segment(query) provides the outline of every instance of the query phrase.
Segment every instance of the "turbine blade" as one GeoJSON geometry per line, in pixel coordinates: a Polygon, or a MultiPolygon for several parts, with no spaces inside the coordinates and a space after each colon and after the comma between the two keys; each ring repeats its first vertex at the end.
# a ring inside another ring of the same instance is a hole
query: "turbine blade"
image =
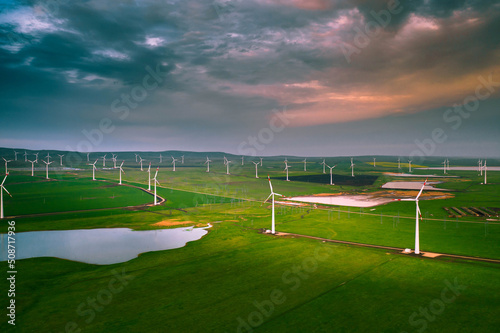
{"type": "Polygon", "coordinates": [[[271,190],[271,194],[273,191],[273,190],[270,178],[269,174],[268,175],[268,179],[270,188],[271,190]]]}
{"type": "Polygon", "coordinates": [[[0,191],[2,189],[6,191],[9,195],[9,196],[13,197],[12,196],[6,188],[2,185],[0,191]]]}
{"type": "Polygon", "coordinates": [[[427,179],[426,179],[423,185],[422,186],[422,187],[416,198],[417,201],[418,199],[422,193],[423,190],[427,182],[427,179]]]}
{"type": "Polygon", "coordinates": [[[0,186],[4,186],[3,185],[5,182],[8,175],[9,174],[6,174],[0,186]]]}
{"type": "Polygon", "coordinates": [[[284,197],[284,195],[276,193],[272,193],[275,195],[279,195],[278,196],[284,197]]]}
{"type": "Polygon", "coordinates": [[[265,201],[262,201],[264,202],[260,205],[263,206],[261,205],[267,202],[269,199],[273,194],[272,192],[267,198],[265,201]]]}
{"type": "Polygon", "coordinates": [[[159,166],[156,171],[154,179],[158,178],[157,177],[158,172],[159,170],[159,166]]]}

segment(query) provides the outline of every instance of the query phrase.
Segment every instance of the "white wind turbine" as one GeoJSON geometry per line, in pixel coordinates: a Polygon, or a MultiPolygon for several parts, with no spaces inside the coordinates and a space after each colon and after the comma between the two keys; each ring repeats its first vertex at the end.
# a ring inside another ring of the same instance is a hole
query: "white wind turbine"
{"type": "Polygon", "coordinates": [[[409,160],[408,161],[409,169],[409,173],[411,173],[411,162],[413,161],[409,160]]]}
{"type": "Polygon", "coordinates": [[[229,168],[229,164],[233,162],[228,160],[226,162],[227,171],[226,174],[229,175],[230,175],[229,168]]]}
{"type": "Polygon", "coordinates": [[[351,158],[351,169],[352,173],[351,171],[352,177],[354,177],[354,168],[355,164],[353,162],[353,158],[351,158]]]}
{"type": "Polygon", "coordinates": [[[4,184],[8,175],[8,173],[7,172],[1,184],[0,185],[0,219],[3,219],[4,217],[3,197],[3,191],[4,191],[12,197],[12,196],[4,186],[4,184]]]}
{"type": "Polygon", "coordinates": [[[148,191],[151,191],[151,162],[149,163],[148,172],[147,170],[148,174],[148,191]]]}
{"type": "Polygon", "coordinates": [[[482,175],[482,161],[480,158],[478,161],[478,172],[480,172],[481,177],[482,175]]]}
{"type": "Polygon", "coordinates": [[[243,167],[244,163],[244,156],[241,156],[241,164],[243,167]]]}
{"type": "Polygon", "coordinates": [[[483,165],[484,173],[484,184],[487,184],[487,169],[486,160],[485,160],[483,165]]]}
{"type": "Polygon", "coordinates": [[[449,163],[449,159],[448,158],[446,159],[447,163],[447,170],[449,171],[450,170],[449,163]]]}
{"type": "Polygon", "coordinates": [[[157,179],[157,175],[159,170],[159,168],[158,166],[155,174],[155,177],[153,178],[154,184],[154,205],[157,205],[157,184],[160,185],[160,184],[157,179]]]}
{"type": "Polygon", "coordinates": [[[35,161],[37,164],[38,162],[38,157],[39,153],[36,153],[34,154],[36,158],[35,161]]]}
{"type": "Polygon", "coordinates": [[[373,166],[376,167],[376,158],[373,158],[373,166]]]}
{"type": "Polygon", "coordinates": [[[445,158],[444,162],[440,163],[443,164],[443,174],[446,174],[446,160],[445,158]]]}
{"type": "Polygon", "coordinates": [[[47,153],[46,159],[47,157],[47,162],[50,162],[50,158],[51,158],[49,153],[47,153]]]}
{"type": "Polygon", "coordinates": [[[228,160],[227,159],[224,155],[223,159],[224,157],[224,165],[226,165],[228,160]]]}
{"type": "Polygon", "coordinates": [[[327,165],[327,166],[330,170],[330,185],[334,185],[333,183],[333,179],[332,172],[333,168],[337,167],[336,166],[335,164],[333,167],[331,167],[327,165]]]}
{"type": "Polygon", "coordinates": [[[46,162],[45,160],[41,160],[46,164],[46,177],[47,181],[49,178],[48,174],[49,166],[50,164],[54,163],[54,161],[50,162],[46,162]]]}
{"type": "Polygon", "coordinates": [[[175,162],[179,160],[175,159],[172,155],[173,172],[174,171],[175,172],[176,171],[175,166],[175,162]]]}
{"type": "Polygon", "coordinates": [[[207,169],[206,171],[207,173],[210,172],[210,162],[212,162],[208,157],[208,155],[204,164],[207,164],[207,169]]]}
{"type": "Polygon", "coordinates": [[[58,155],[60,158],[60,166],[64,165],[62,163],[62,159],[64,155],[65,154],[62,155],[58,154],[58,155]]]}
{"type": "Polygon", "coordinates": [[[28,154],[26,150],[24,154],[23,154],[25,158],[25,162],[27,162],[27,158],[28,154]]]}
{"type": "Polygon", "coordinates": [[[15,161],[17,161],[17,155],[20,153],[14,150],[15,157],[15,161]]]}
{"type": "Polygon", "coordinates": [[[323,174],[327,173],[325,171],[325,169],[326,163],[324,158],[321,164],[322,166],[323,164],[323,174]]]}
{"type": "Polygon", "coordinates": [[[102,155],[103,161],[103,167],[105,167],[106,158],[107,154],[106,153],[103,157],[102,155]]]}
{"type": "Polygon", "coordinates": [[[272,224],[271,233],[274,234],[275,234],[275,195],[282,196],[283,198],[283,195],[276,193],[273,190],[271,182],[269,175],[268,176],[268,177],[271,193],[263,203],[267,202],[270,199],[268,198],[272,198],[272,224]]]}
{"type": "Polygon", "coordinates": [[[181,158],[181,164],[184,164],[184,155],[182,155],[181,158]]]}
{"type": "Polygon", "coordinates": [[[253,161],[251,162],[255,164],[255,178],[259,178],[258,175],[258,167],[260,163],[259,162],[255,162],[253,161]]]}
{"type": "Polygon", "coordinates": [[[422,186],[420,191],[415,199],[392,199],[395,201],[414,201],[416,204],[416,216],[415,247],[415,254],[420,254],[419,239],[419,216],[421,220],[422,219],[421,212],[419,208],[419,198],[426,184],[427,180],[426,178],[426,180],[422,186]]]}
{"type": "Polygon", "coordinates": [[[303,161],[304,165],[304,171],[307,171],[307,159],[306,157],[303,161]]]}
{"type": "Polygon", "coordinates": [[[141,168],[141,171],[143,171],[143,163],[144,159],[142,159],[139,155],[139,160],[141,168]]]}
{"type": "Polygon", "coordinates": [[[285,162],[285,167],[284,171],[286,171],[286,181],[289,181],[288,175],[288,171],[289,167],[287,159],[285,159],[284,164],[285,162]]]}
{"type": "Polygon", "coordinates": [[[2,157],[5,162],[5,174],[8,174],[8,163],[12,161],[13,160],[7,160],[3,157],[2,157]]]}
{"type": "Polygon", "coordinates": [[[121,165],[119,167],[119,185],[122,185],[122,173],[125,174],[125,173],[122,167],[124,163],[124,161],[122,161],[121,165]]]}
{"type": "Polygon", "coordinates": [[[398,158],[398,169],[401,169],[400,162],[400,158],[398,158]]]}
{"type": "Polygon", "coordinates": [[[29,160],[30,163],[32,163],[32,178],[34,175],[34,165],[37,161],[36,160],[34,161],[29,160]]]}
{"type": "Polygon", "coordinates": [[[116,166],[117,158],[117,154],[116,156],[113,152],[112,154],[112,159],[114,166],[115,170],[117,168],[116,166]]]}
{"type": "Polygon", "coordinates": [[[96,169],[96,164],[98,161],[98,159],[95,159],[97,160],[93,163],[88,164],[91,165],[92,165],[93,173],[93,178],[94,182],[96,180],[95,177],[95,171],[97,168],[96,169]]]}
{"type": "Polygon", "coordinates": [[[85,153],[87,154],[87,163],[91,162],[89,160],[89,158],[90,152],[85,153]]]}
{"type": "Polygon", "coordinates": [[[138,163],[138,157],[139,155],[138,154],[134,154],[136,159],[136,163],[138,163]]]}
{"type": "Polygon", "coordinates": [[[263,158],[261,157],[259,157],[260,161],[260,166],[262,166],[262,164],[263,158]]]}
{"type": "Polygon", "coordinates": [[[162,161],[162,157],[163,157],[161,153],[160,152],[159,158],[159,162],[161,165],[162,161]]]}

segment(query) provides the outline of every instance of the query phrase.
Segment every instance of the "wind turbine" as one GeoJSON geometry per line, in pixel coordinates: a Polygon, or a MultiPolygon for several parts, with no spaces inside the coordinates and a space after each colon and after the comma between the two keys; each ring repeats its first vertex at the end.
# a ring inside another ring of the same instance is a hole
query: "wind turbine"
{"type": "Polygon", "coordinates": [[[233,162],[231,161],[227,160],[226,164],[227,170],[226,174],[229,175],[230,175],[229,170],[229,164],[233,162]]]}
{"type": "Polygon", "coordinates": [[[96,164],[98,161],[98,159],[95,159],[97,160],[93,163],[92,163],[88,165],[92,165],[93,169],[93,178],[94,182],[96,180],[95,177],[96,164]]]}
{"type": "Polygon", "coordinates": [[[409,169],[409,173],[411,173],[411,162],[413,161],[409,160],[408,161],[409,169]]]}
{"type": "Polygon", "coordinates": [[[283,197],[283,195],[276,193],[273,190],[271,182],[269,175],[268,176],[268,177],[271,193],[263,203],[267,202],[269,199],[270,198],[272,197],[272,224],[271,233],[274,234],[275,234],[275,195],[277,195],[283,197]]]}
{"type": "Polygon", "coordinates": [[[103,157],[102,155],[103,161],[103,167],[105,167],[106,158],[107,154],[106,153],[103,157]]]}
{"type": "Polygon", "coordinates": [[[327,173],[325,171],[325,169],[326,163],[324,158],[321,164],[322,166],[323,164],[323,174],[327,173]]]}
{"type": "Polygon", "coordinates": [[[181,158],[181,164],[184,164],[184,155],[182,155],[181,158]]]}
{"type": "Polygon", "coordinates": [[[440,163],[443,164],[443,174],[446,174],[446,160],[445,158],[444,162],[440,163]]]}
{"type": "Polygon", "coordinates": [[[210,162],[212,162],[208,157],[207,155],[207,158],[204,164],[207,164],[207,168],[206,172],[210,172],[210,162]]]}
{"type": "Polygon", "coordinates": [[[307,171],[307,161],[306,157],[303,161],[304,165],[304,171],[307,171]]]}
{"type": "Polygon", "coordinates": [[[143,171],[143,163],[144,159],[142,159],[139,155],[139,160],[141,168],[141,171],[143,171]]]}
{"type": "Polygon", "coordinates": [[[352,172],[352,177],[354,177],[354,166],[355,164],[353,162],[353,158],[351,158],[351,172],[352,170],[351,174],[352,172]]]}
{"type": "Polygon", "coordinates": [[[17,155],[20,153],[14,150],[15,157],[15,161],[17,161],[17,155]]]}
{"type": "Polygon", "coordinates": [[[373,166],[376,167],[376,158],[373,158],[373,166]]]}
{"type": "Polygon", "coordinates": [[[38,162],[38,157],[39,153],[36,153],[34,154],[36,158],[35,161],[37,164],[38,162]]]}
{"type": "Polygon", "coordinates": [[[159,162],[161,165],[162,161],[162,155],[160,152],[159,158],[159,162]]]}
{"type": "Polygon", "coordinates": [[[287,159],[285,159],[284,164],[285,162],[285,167],[284,171],[286,171],[286,181],[289,181],[288,176],[288,170],[289,168],[287,159]]]}
{"type": "Polygon", "coordinates": [[[228,160],[227,159],[224,155],[223,159],[224,157],[224,165],[226,165],[228,160]]]}
{"type": "Polygon", "coordinates": [[[400,162],[400,158],[398,158],[398,169],[401,169],[400,162]]]}
{"type": "Polygon", "coordinates": [[[487,168],[486,161],[485,159],[483,167],[484,171],[484,184],[487,184],[487,168]]]}
{"type": "Polygon", "coordinates": [[[262,162],[263,158],[261,157],[259,157],[260,161],[260,166],[262,166],[262,162]]]}
{"type": "Polygon", "coordinates": [[[392,200],[399,201],[414,201],[416,204],[416,217],[415,246],[415,254],[420,254],[419,243],[419,216],[421,220],[422,219],[421,212],[419,208],[419,198],[426,184],[427,180],[426,178],[426,180],[422,186],[420,191],[415,199],[394,199],[392,200]]]}
{"type": "Polygon", "coordinates": [[[478,172],[480,172],[481,177],[482,175],[482,161],[480,158],[478,161],[478,172]]]}
{"type": "Polygon", "coordinates": [[[157,179],[157,175],[159,170],[159,168],[158,166],[155,174],[155,177],[153,178],[154,182],[154,205],[157,205],[157,190],[156,186],[157,184],[160,185],[160,184],[157,179]]]}
{"type": "Polygon", "coordinates": [[[254,162],[255,166],[255,178],[259,178],[258,175],[258,165],[261,163],[252,161],[253,164],[254,162]]]}
{"type": "Polygon", "coordinates": [[[335,164],[333,167],[331,167],[327,165],[327,166],[330,170],[330,185],[334,185],[332,181],[333,180],[332,173],[333,168],[337,167],[336,166],[335,164]]]}
{"type": "Polygon", "coordinates": [[[25,158],[25,162],[27,162],[27,158],[28,154],[26,150],[24,154],[23,154],[25,158]]]}
{"type": "Polygon", "coordinates": [[[447,170],[449,171],[450,170],[449,163],[449,159],[448,158],[446,159],[447,163],[447,170]]]}
{"type": "Polygon", "coordinates": [[[138,163],[138,157],[139,155],[138,154],[134,154],[136,159],[136,163],[138,163]]]}
{"type": "Polygon", "coordinates": [[[148,191],[151,191],[151,162],[149,163],[148,172],[148,191]]]}
{"type": "Polygon", "coordinates": [[[8,173],[7,172],[1,184],[0,185],[0,218],[3,219],[4,217],[3,197],[3,191],[4,191],[12,197],[12,196],[4,186],[4,184],[8,175],[8,173]]]}
{"type": "Polygon", "coordinates": [[[244,163],[244,156],[241,156],[241,164],[243,167],[244,163]]]}
{"type": "Polygon", "coordinates": [[[179,160],[175,159],[172,155],[173,172],[174,171],[175,172],[176,171],[175,166],[175,162],[179,160]]]}
{"type": "Polygon", "coordinates": [[[13,160],[7,160],[3,157],[2,157],[5,162],[5,174],[8,174],[8,163],[12,161],[13,160]]]}
{"type": "Polygon", "coordinates": [[[49,162],[44,161],[46,160],[42,160],[46,165],[46,179],[49,179],[48,173],[49,165],[53,163],[55,161],[49,162]]]}
{"type": "Polygon", "coordinates": [[[87,163],[89,163],[89,158],[90,152],[85,153],[87,154],[87,163]]]}
{"type": "Polygon", "coordinates": [[[123,169],[122,168],[122,167],[124,163],[124,161],[122,161],[121,165],[119,167],[119,185],[122,185],[122,173],[126,174],[125,173],[123,169]]]}
{"type": "Polygon", "coordinates": [[[58,154],[58,155],[60,158],[60,166],[64,165],[62,163],[62,158],[64,155],[65,154],[62,155],[58,154]]]}
{"type": "Polygon", "coordinates": [[[30,163],[32,163],[32,178],[34,175],[34,163],[38,162],[36,160],[34,161],[29,160],[30,163]]]}
{"type": "Polygon", "coordinates": [[[112,160],[114,164],[114,168],[116,169],[117,155],[116,156],[113,152],[112,154],[112,160]]]}
{"type": "Polygon", "coordinates": [[[48,153],[46,157],[47,158],[47,162],[50,162],[50,154],[48,153]]]}

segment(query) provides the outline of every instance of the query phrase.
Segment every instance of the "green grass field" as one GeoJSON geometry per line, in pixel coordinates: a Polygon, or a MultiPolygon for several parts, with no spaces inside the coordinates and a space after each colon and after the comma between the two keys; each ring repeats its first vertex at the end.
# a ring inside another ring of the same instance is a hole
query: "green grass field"
{"type": "MultiPolygon", "coordinates": [[[[496,314],[500,311],[499,287],[500,265],[458,260],[421,258],[382,250],[327,243],[311,239],[277,237],[259,233],[259,229],[270,228],[270,206],[260,204],[269,194],[267,174],[272,178],[283,176],[281,159],[265,161],[257,180],[253,164],[233,168],[230,175],[226,175],[222,163],[211,165],[212,174],[207,174],[201,160],[193,165],[178,166],[175,174],[168,165],[160,168],[158,194],[166,198],[165,205],[134,210],[115,208],[151,202],[153,197],[138,189],[115,185],[118,178],[117,170],[98,170],[95,177],[108,182],[93,182],[89,170],[54,174],[54,181],[46,182],[36,176],[37,183],[25,172],[17,174],[13,169],[5,185],[14,197],[4,197],[7,216],[82,209],[86,212],[20,218],[16,218],[16,231],[119,227],[141,230],[160,228],[154,223],[171,220],[203,224],[216,222],[207,236],[180,249],[146,253],[128,262],[105,266],[91,265],[52,258],[37,258],[18,261],[16,288],[17,324],[14,330],[5,320],[0,323],[1,332],[134,332],[411,332],[496,332],[500,322],[496,314]],[[99,211],[91,210],[105,207],[114,209],[99,211]],[[123,271],[127,278],[119,283],[123,271]]],[[[452,172],[461,178],[437,179],[446,181],[437,187],[453,190],[453,197],[445,200],[421,200],[420,205],[424,219],[420,225],[421,250],[500,259],[500,224],[481,217],[448,218],[443,206],[482,206],[500,208],[500,172],[489,172],[489,185],[481,185],[481,178],[473,171],[452,172]]],[[[276,230],[327,238],[413,249],[415,204],[411,202],[393,202],[372,208],[338,207],[287,207],[276,205],[276,230]]],[[[381,184],[393,180],[422,180],[422,178],[399,178],[381,174],[398,168],[390,165],[379,167],[357,165],[370,160],[356,160],[358,173],[380,176],[373,185],[359,187],[272,180],[275,191],[288,196],[315,193],[366,193],[380,191],[381,184]]],[[[147,188],[147,172],[141,172],[132,161],[125,169],[124,183],[147,188]]],[[[308,164],[308,172],[300,171],[301,163],[294,164],[294,175],[322,174],[320,162],[308,164]]],[[[337,174],[350,175],[349,162],[338,160],[337,174]]],[[[3,278],[0,288],[8,290],[7,281],[3,278]]],[[[429,174],[430,170],[416,170],[415,174],[429,174]]],[[[0,232],[7,232],[7,224],[1,223],[0,232]]]]}

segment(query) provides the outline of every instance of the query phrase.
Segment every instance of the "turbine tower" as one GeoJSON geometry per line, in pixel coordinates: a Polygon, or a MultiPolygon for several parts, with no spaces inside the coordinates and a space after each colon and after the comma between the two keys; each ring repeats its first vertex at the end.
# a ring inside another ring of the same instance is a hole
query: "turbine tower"
{"type": "Polygon", "coordinates": [[[32,163],[32,178],[34,175],[34,163],[36,163],[36,160],[34,161],[29,160],[30,163],[32,163]]]}
{"type": "Polygon", "coordinates": [[[255,178],[259,178],[258,175],[258,167],[260,163],[259,162],[255,162],[253,161],[251,162],[255,164],[255,178]]]}
{"type": "Polygon", "coordinates": [[[138,163],[138,157],[139,155],[138,154],[134,154],[136,159],[136,163],[138,163]]]}
{"type": "Polygon", "coordinates": [[[149,163],[148,172],[147,170],[148,174],[148,191],[151,191],[151,162],[149,163]]]}
{"type": "Polygon", "coordinates": [[[50,162],[50,154],[48,153],[46,157],[47,158],[47,162],[50,162]]]}
{"type": "Polygon", "coordinates": [[[409,173],[411,173],[411,162],[413,161],[409,160],[408,159],[409,173]]]}
{"type": "Polygon", "coordinates": [[[103,161],[103,167],[105,167],[106,158],[107,154],[106,153],[103,157],[102,155],[103,161]]]}
{"type": "Polygon", "coordinates": [[[24,154],[23,154],[25,158],[25,162],[27,162],[27,158],[28,154],[26,150],[24,154]]]}
{"type": "Polygon", "coordinates": [[[60,166],[64,165],[62,163],[62,158],[64,155],[65,154],[62,155],[58,154],[58,155],[60,158],[60,166]]]}
{"type": "Polygon", "coordinates": [[[354,177],[354,168],[355,164],[353,162],[353,158],[351,158],[351,169],[352,173],[351,171],[352,177],[354,177]]]}
{"type": "Polygon", "coordinates": [[[303,161],[304,165],[304,171],[307,171],[307,159],[306,157],[303,161]]]}
{"type": "Polygon", "coordinates": [[[446,174],[446,169],[447,163],[445,158],[444,162],[440,163],[443,164],[443,174],[446,174]]]}
{"type": "Polygon", "coordinates": [[[268,177],[271,193],[263,203],[267,202],[270,199],[268,198],[272,198],[272,224],[271,233],[274,234],[275,234],[275,195],[282,196],[283,198],[283,195],[276,193],[273,190],[271,182],[269,175],[268,176],[268,177]]]}
{"type": "Polygon", "coordinates": [[[125,173],[122,167],[124,163],[124,161],[122,161],[121,165],[119,167],[119,185],[122,185],[122,173],[125,174],[125,173]]]}
{"type": "Polygon", "coordinates": [[[323,174],[327,173],[325,171],[325,169],[326,163],[324,158],[321,164],[323,167],[323,174]]]}
{"type": "Polygon", "coordinates": [[[98,161],[98,159],[95,159],[97,160],[93,163],[92,163],[88,165],[92,165],[93,169],[92,167],[93,171],[93,178],[94,182],[96,180],[95,177],[96,164],[98,161]]]}
{"type": "Polygon", "coordinates": [[[139,160],[141,168],[141,171],[143,171],[143,163],[144,159],[142,159],[139,155],[139,160]]]}
{"type": "Polygon", "coordinates": [[[8,173],[7,172],[1,184],[0,185],[0,219],[3,219],[4,217],[3,197],[3,191],[4,191],[12,197],[12,196],[4,186],[4,184],[8,175],[8,173]]]}
{"type": "Polygon", "coordinates": [[[2,157],[5,162],[5,174],[8,174],[8,163],[12,161],[13,160],[6,160],[6,159],[2,157]]]}
{"type": "Polygon", "coordinates": [[[376,167],[376,158],[373,158],[373,166],[376,167]]]}
{"type": "Polygon", "coordinates": [[[285,162],[285,167],[284,171],[286,171],[286,181],[289,181],[288,174],[289,165],[288,167],[288,162],[285,158],[284,164],[285,162]]]}
{"type": "Polygon", "coordinates": [[[87,163],[91,162],[89,160],[89,158],[90,152],[85,153],[87,154],[87,163]]]}
{"type": "Polygon", "coordinates": [[[17,155],[20,153],[14,150],[15,157],[15,161],[17,161],[17,155]]]}
{"type": "Polygon", "coordinates": [[[401,169],[400,162],[400,158],[398,158],[398,169],[401,169]]]}
{"type": "Polygon", "coordinates": [[[416,204],[416,217],[415,246],[415,254],[420,254],[419,239],[419,216],[421,220],[422,219],[421,212],[419,208],[419,198],[426,184],[427,180],[426,178],[426,180],[422,186],[420,191],[415,199],[394,199],[392,200],[399,201],[414,201],[416,204]]]}
{"type": "Polygon", "coordinates": [[[175,166],[175,162],[179,160],[175,159],[172,155],[173,172],[175,172],[176,171],[175,166]]]}
{"type": "Polygon", "coordinates": [[[157,175],[159,170],[159,168],[158,166],[155,174],[155,177],[153,178],[154,182],[154,205],[157,205],[157,184],[160,185],[160,184],[157,179],[157,175]]]}
{"type": "Polygon", "coordinates": [[[207,164],[207,169],[206,171],[207,173],[210,172],[210,162],[212,162],[208,157],[207,155],[206,162],[205,160],[204,164],[207,164]]]}
{"type": "Polygon", "coordinates": [[[44,161],[46,160],[42,160],[46,165],[46,179],[48,180],[49,178],[48,173],[49,165],[53,163],[55,161],[49,162],[44,161]]]}
{"type": "Polygon", "coordinates": [[[332,172],[333,168],[337,167],[336,166],[335,164],[333,167],[331,167],[327,165],[327,166],[330,170],[330,185],[334,185],[333,183],[333,179],[332,172]]]}
{"type": "Polygon", "coordinates": [[[480,158],[478,161],[478,173],[479,171],[481,176],[483,175],[482,170],[482,161],[480,158]]]}
{"type": "Polygon", "coordinates": [[[484,169],[484,183],[486,186],[487,182],[487,168],[486,161],[485,159],[483,167],[484,169]]]}
{"type": "Polygon", "coordinates": [[[244,163],[244,156],[241,156],[241,164],[243,167],[244,163]]]}
{"type": "Polygon", "coordinates": [[[116,156],[113,152],[112,154],[112,159],[114,166],[115,170],[117,168],[116,166],[117,158],[117,154],[116,156]]]}
{"type": "Polygon", "coordinates": [[[184,164],[184,155],[182,155],[181,158],[181,164],[184,164]]]}
{"type": "Polygon", "coordinates": [[[229,175],[230,175],[229,168],[229,164],[233,162],[228,160],[227,160],[226,164],[227,170],[226,174],[229,175]]]}

